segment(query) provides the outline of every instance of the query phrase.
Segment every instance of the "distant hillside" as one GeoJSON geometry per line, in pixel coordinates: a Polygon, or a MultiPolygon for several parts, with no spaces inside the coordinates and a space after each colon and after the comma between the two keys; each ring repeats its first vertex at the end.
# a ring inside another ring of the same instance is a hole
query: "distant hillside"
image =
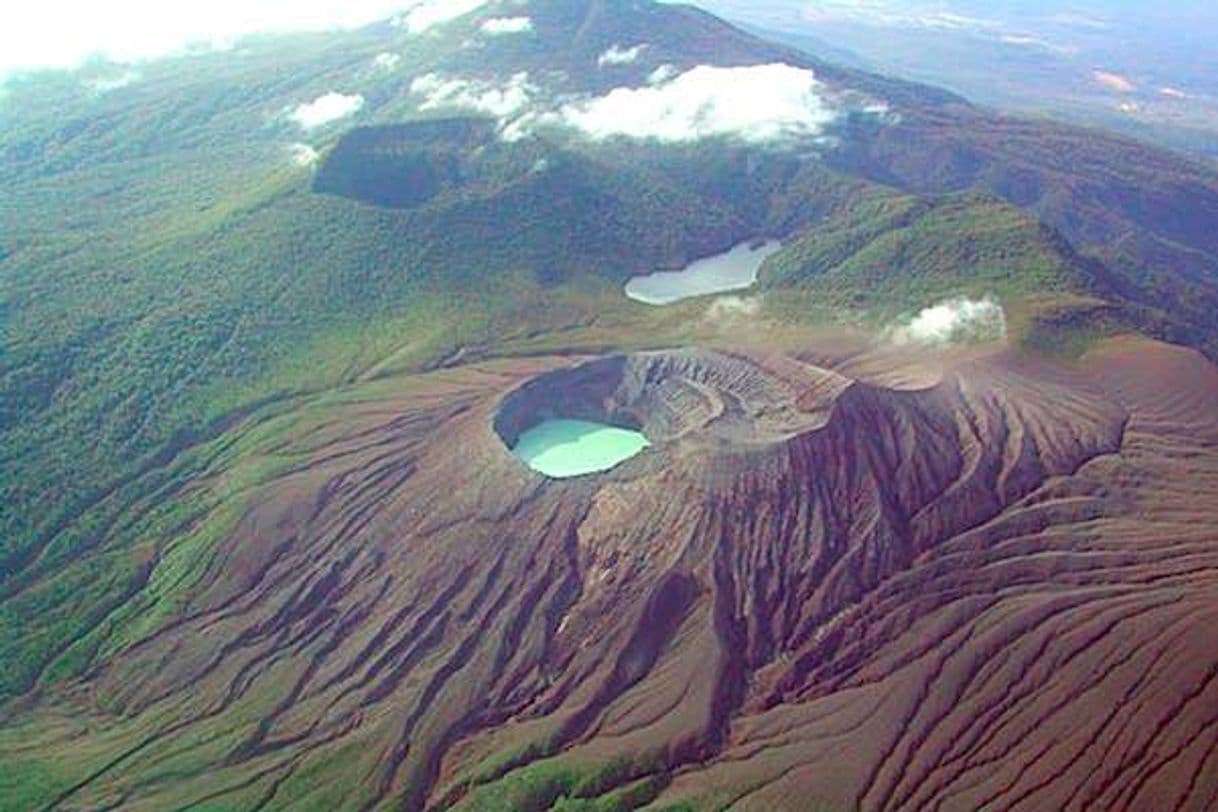
{"type": "Polygon", "coordinates": [[[1001,109],[1102,127],[1167,147],[1213,158],[1218,154],[1218,59],[1209,43],[1218,27],[1218,15],[1212,3],[1184,0],[1156,4],[1100,2],[1073,3],[1067,12],[1054,13],[1044,3],[929,2],[842,4],[822,7],[820,16],[803,14],[808,5],[797,0],[702,0],[698,4],[763,36],[843,64],[952,89],[973,101],[1001,109]]]}

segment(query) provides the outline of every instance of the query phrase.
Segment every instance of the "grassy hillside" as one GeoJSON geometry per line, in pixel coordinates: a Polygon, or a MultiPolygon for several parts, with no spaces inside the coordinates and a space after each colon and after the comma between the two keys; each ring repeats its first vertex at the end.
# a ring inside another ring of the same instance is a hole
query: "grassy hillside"
{"type": "Polygon", "coordinates": [[[1092,264],[1107,268],[1108,283],[1144,309],[1170,314],[1165,330],[1171,339],[1199,346],[1213,357],[1218,351],[1218,283],[1212,258],[1218,254],[1218,176],[1206,164],[1117,136],[1048,122],[1034,122],[966,108],[910,113],[899,125],[880,131],[861,132],[830,158],[835,168],[916,194],[937,195],[974,191],[997,196],[1035,215],[1092,264]]]}

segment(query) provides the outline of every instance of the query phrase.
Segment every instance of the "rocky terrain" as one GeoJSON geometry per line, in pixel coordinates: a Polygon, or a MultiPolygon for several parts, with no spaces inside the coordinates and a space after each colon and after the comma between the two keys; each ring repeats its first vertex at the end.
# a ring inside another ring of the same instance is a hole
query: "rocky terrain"
{"type": "Polygon", "coordinates": [[[291,434],[298,465],[264,486],[177,613],[81,682],[26,700],[22,751],[69,754],[78,776],[47,808],[226,808],[543,809],[579,798],[652,809],[1210,809],[1218,798],[1218,522],[1205,493],[1218,493],[1218,370],[1193,352],[1137,339],[1112,339],[1069,366],[998,349],[935,355],[812,346],[794,353],[687,350],[594,358],[543,357],[476,364],[363,388],[319,420],[302,419],[291,434]],[[594,418],[642,428],[655,446],[607,475],[552,482],[524,468],[504,442],[546,416],[594,418]]]}

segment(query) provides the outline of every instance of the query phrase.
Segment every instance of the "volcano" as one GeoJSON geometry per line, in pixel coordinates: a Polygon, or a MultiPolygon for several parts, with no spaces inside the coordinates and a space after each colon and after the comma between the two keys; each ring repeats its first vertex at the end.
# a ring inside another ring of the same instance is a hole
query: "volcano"
{"type": "Polygon", "coordinates": [[[1074,365],[1036,361],[1004,349],[933,356],[811,347],[799,352],[677,350],[598,357],[545,357],[473,364],[351,393],[342,406],[296,427],[291,469],[261,488],[178,619],[113,659],[54,706],[31,708],[27,728],[37,745],[88,756],[101,742],[118,755],[55,801],[60,808],[165,808],[215,795],[224,808],[260,801],[293,808],[544,809],[563,797],[618,801],[633,808],[834,809],[1210,808],[1218,795],[1218,602],[1218,505],[1195,494],[1218,492],[1218,370],[1194,352],[1135,338],[1107,341],[1074,365]],[[553,481],[528,470],[508,449],[521,430],[548,417],[638,425],[654,447],[608,473],[553,481]],[[182,760],[215,766],[184,782],[182,760]]]}
{"type": "Polygon", "coordinates": [[[1121,137],[982,108],[950,92],[857,71],[753,36],[690,6],[639,0],[424,2],[405,17],[355,30],[248,38],[231,52],[196,51],[140,65],[121,88],[98,89],[98,67],[14,78],[0,86],[0,597],[0,810],[791,810],[1206,810],[1218,808],[1218,170],[1208,163],[1121,137]]]}

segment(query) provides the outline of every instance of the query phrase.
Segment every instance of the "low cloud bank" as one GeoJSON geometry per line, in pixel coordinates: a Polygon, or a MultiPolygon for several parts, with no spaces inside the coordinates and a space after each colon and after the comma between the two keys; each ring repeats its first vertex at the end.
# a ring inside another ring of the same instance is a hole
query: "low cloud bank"
{"type": "Polygon", "coordinates": [[[677,76],[679,72],[675,65],[668,63],[661,65],[651,72],[647,78],[648,85],[657,85],[666,83],[677,76]]]}
{"type": "Polygon", "coordinates": [[[720,296],[711,303],[705,314],[705,320],[716,322],[729,322],[751,318],[760,314],[762,306],[762,296],[752,296],[746,297],[734,296],[720,296]]]}
{"type": "Polygon", "coordinates": [[[675,142],[718,136],[732,136],[754,142],[769,141],[788,136],[819,135],[839,114],[821,94],[822,86],[812,71],[779,64],[726,68],[699,65],[668,81],[642,88],[617,88],[605,96],[565,106],[559,114],[562,122],[597,140],[617,136],[675,142]]]}
{"type": "Polygon", "coordinates": [[[484,21],[480,27],[482,32],[491,36],[507,35],[531,32],[534,27],[530,17],[511,17],[509,18],[494,18],[484,21]]]}
{"type": "Polygon", "coordinates": [[[293,163],[298,166],[308,168],[316,165],[320,157],[318,152],[312,147],[307,144],[301,143],[296,143],[289,146],[289,151],[290,157],[293,163]]]}
{"type": "MultiPolygon", "coordinates": [[[[243,37],[258,33],[344,29],[360,27],[386,19],[416,5],[404,0],[269,0],[184,3],[143,0],[107,0],[103,2],[7,2],[2,25],[0,29],[0,79],[10,72],[37,68],[86,69],[97,55],[117,63],[136,63],[155,58],[231,48],[243,37]]],[[[454,0],[440,0],[437,5],[444,6],[454,0]]]]}
{"type": "Polygon", "coordinates": [[[645,44],[639,44],[628,48],[617,45],[612,46],[601,54],[598,58],[598,66],[602,67],[609,66],[624,65],[634,63],[639,58],[646,46],[645,44]]]}
{"type": "Polygon", "coordinates": [[[1122,75],[1112,72],[1097,69],[1093,71],[1092,76],[1095,82],[1106,89],[1117,93],[1126,94],[1134,93],[1138,90],[1138,86],[1130,79],[1122,75]]]}
{"type": "Polygon", "coordinates": [[[435,27],[471,13],[487,5],[488,0],[416,0],[418,1],[395,22],[411,33],[423,33],[435,27]]]}
{"type": "Polygon", "coordinates": [[[823,145],[832,143],[826,131],[847,110],[882,116],[890,112],[884,104],[831,91],[810,70],[777,63],[739,67],[698,66],[683,72],[667,64],[653,71],[643,86],[622,86],[602,96],[553,97],[531,80],[528,73],[519,73],[504,81],[428,74],[413,81],[410,92],[419,99],[419,110],[457,110],[497,117],[504,140],[516,140],[546,129],[566,129],[594,141],[615,138],[652,139],[664,142],[689,142],[712,137],[728,137],[752,143],[808,139],[823,145]]]}
{"type": "Polygon", "coordinates": [[[514,74],[505,84],[496,84],[482,80],[446,77],[433,73],[419,77],[412,82],[410,90],[413,95],[421,97],[419,108],[423,110],[454,109],[488,114],[502,119],[508,119],[525,111],[531,104],[538,89],[529,79],[528,72],[514,74]]]}
{"type": "Polygon", "coordinates": [[[139,72],[128,69],[119,74],[95,77],[90,79],[84,80],[83,84],[90,93],[97,95],[102,95],[128,87],[140,81],[141,77],[139,72]]]}
{"type": "Polygon", "coordinates": [[[1005,312],[999,304],[990,297],[976,300],[960,297],[945,301],[924,309],[908,323],[891,328],[886,333],[886,338],[892,343],[899,345],[941,346],[950,344],[1003,339],[1006,335],[1006,323],[1005,312]]]}
{"type": "Polygon", "coordinates": [[[374,65],[378,68],[387,71],[392,71],[396,69],[401,61],[400,55],[388,52],[384,52],[377,55],[374,59],[374,65]]]}
{"type": "Polygon", "coordinates": [[[319,97],[311,102],[300,105],[289,115],[302,129],[311,130],[353,115],[363,108],[366,99],[361,95],[348,95],[332,92],[319,97]]]}

